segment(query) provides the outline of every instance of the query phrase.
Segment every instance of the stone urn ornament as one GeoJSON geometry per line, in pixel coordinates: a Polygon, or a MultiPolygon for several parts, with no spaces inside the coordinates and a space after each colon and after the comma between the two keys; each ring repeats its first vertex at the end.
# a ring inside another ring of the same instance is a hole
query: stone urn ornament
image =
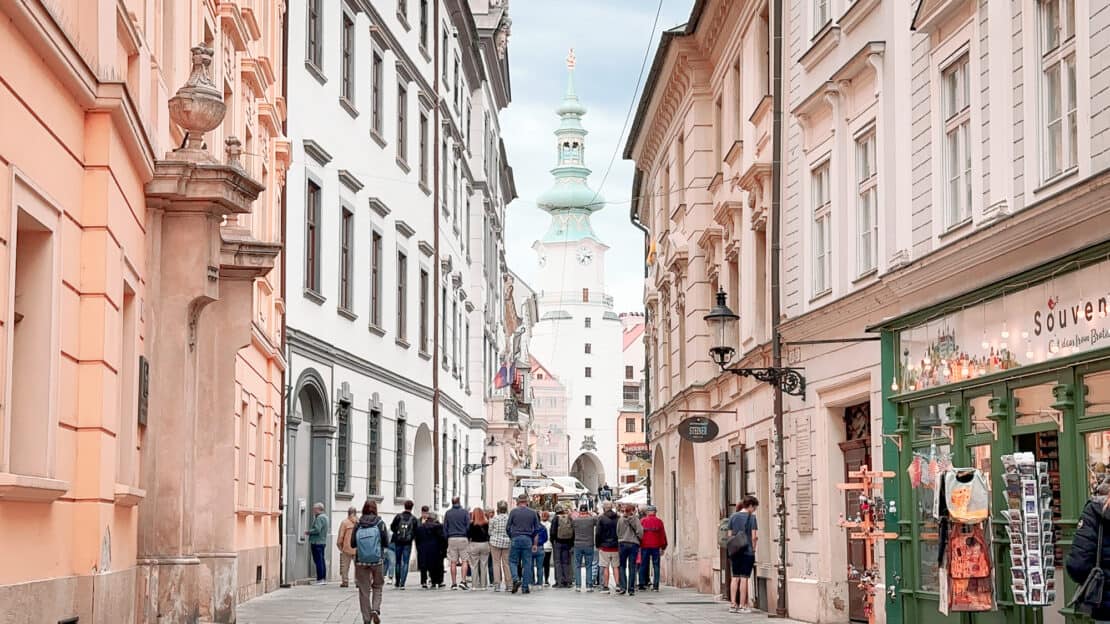
{"type": "Polygon", "coordinates": [[[214,158],[204,149],[203,142],[204,134],[218,127],[224,119],[226,108],[221,92],[212,81],[210,70],[214,54],[213,49],[202,43],[191,48],[191,73],[186,82],[168,102],[170,118],[187,132],[183,146],[174,150],[175,155],[214,161],[214,158]]]}

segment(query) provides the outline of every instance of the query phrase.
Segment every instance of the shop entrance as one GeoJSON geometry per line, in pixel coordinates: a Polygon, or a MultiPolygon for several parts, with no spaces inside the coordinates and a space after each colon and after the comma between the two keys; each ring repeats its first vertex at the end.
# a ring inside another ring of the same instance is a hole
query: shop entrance
{"type": "MultiPolygon", "coordinates": [[[[870,402],[866,402],[845,408],[843,417],[846,441],[839,443],[843,456],[844,472],[843,477],[846,482],[849,473],[863,466],[871,466],[870,446],[871,442],[870,431],[870,402]]],[[[848,582],[849,606],[849,619],[864,622],[868,620],[865,608],[866,599],[863,591],[850,578],[854,575],[849,575],[848,582]]],[[[866,547],[862,540],[847,539],[848,570],[862,571],[866,569],[866,547]]],[[[851,491],[845,491],[845,518],[850,519],[857,517],[860,511],[859,493],[851,491]]]]}

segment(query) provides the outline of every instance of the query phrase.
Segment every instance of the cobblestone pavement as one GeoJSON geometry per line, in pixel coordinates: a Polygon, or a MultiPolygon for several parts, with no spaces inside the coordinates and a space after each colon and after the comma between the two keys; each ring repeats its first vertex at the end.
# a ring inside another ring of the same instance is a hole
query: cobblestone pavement
{"type": "MultiPolygon", "coordinates": [[[[411,583],[403,592],[386,585],[382,609],[383,623],[400,622],[435,624],[479,623],[484,624],[519,623],[521,617],[548,616],[566,621],[595,621],[611,623],[711,624],[763,622],[769,618],[763,613],[729,614],[727,603],[718,601],[712,596],[665,587],[659,592],[639,592],[633,597],[591,593],[578,593],[571,589],[534,589],[530,595],[476,591],[424,590],[411,583]]],[[[357,592],[354,587],[340,588],[336,582],[323,586],[307,585],[278,590],[240,605],[237,614],[239,624],[361,624],[357,592]]],[[[778,620],[784,624],[790,624],[791,620],[778,620]]]]}

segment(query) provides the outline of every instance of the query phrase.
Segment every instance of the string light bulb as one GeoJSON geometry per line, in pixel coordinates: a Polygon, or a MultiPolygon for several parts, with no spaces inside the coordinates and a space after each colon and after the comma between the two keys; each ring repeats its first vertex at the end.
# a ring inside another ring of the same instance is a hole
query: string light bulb
{"type": "Polygon", "coordinates": [[[1001,338],[1005,340],[1009,338],[1010,334],[1008,330],[1006,321],[1003,321],[1001,334],[1001,338]]]}
{"type": "Polygon", "coordinates": [[[892,378],[891,389],[891,391],[896,393],[899,392],[899,385],[896,376],[892,378]]]}

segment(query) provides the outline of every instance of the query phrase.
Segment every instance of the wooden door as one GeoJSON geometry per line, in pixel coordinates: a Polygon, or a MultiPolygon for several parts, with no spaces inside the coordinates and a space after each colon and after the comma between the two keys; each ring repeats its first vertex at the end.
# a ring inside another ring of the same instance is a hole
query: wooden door
{"type": "MultiPolygon", "coordinates": [[[[840,444],[844,459],[844,480],[847,481],[848,473],[857,470],[862,466],[870,466],[870,437],[845,442],[840,444]]],[[[849,578],[848,588],[849,600],[849,620],[867,622],[864,592],[858,588],[856,583],[849,578]]],[[[866,570],[866,547],[864,541],[847,539],[848,568],[860,571],[866,570]]],[[[859,512],[859,492],[849,491],[845,493],[845,519],[854,519],[859,512]]]]}

